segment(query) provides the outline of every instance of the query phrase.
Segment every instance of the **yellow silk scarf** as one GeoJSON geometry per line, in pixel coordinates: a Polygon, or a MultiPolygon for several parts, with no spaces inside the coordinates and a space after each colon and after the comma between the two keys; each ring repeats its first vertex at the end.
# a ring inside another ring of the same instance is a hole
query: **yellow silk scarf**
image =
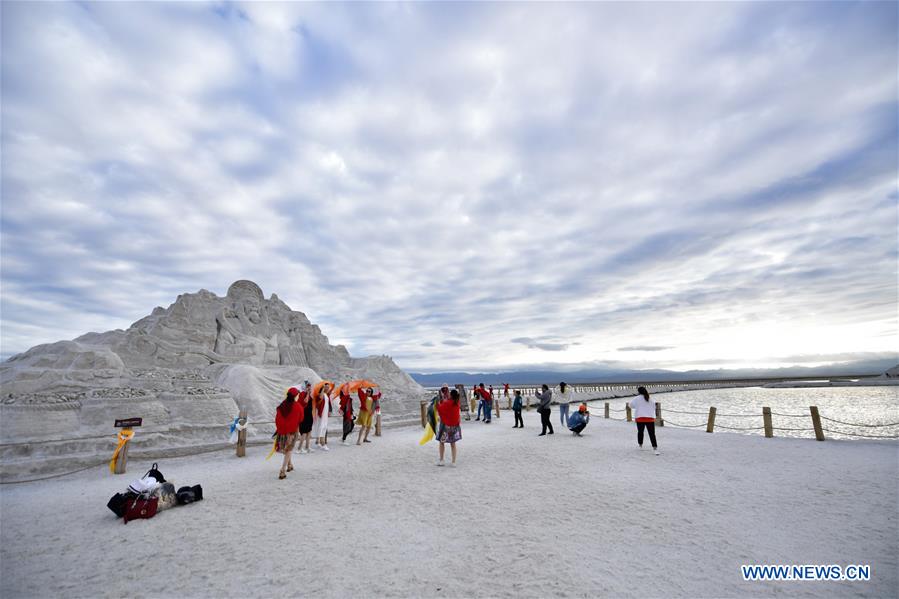
{"type": "Polygon", "coordinates": [[[111,460],[109,466],[111,474],[115,472],[115,464],[120,453],[125,446],[133,437],[135,433],[132,429],[125,428],[118,432],[118,444],[115,449],[111,460]]]}

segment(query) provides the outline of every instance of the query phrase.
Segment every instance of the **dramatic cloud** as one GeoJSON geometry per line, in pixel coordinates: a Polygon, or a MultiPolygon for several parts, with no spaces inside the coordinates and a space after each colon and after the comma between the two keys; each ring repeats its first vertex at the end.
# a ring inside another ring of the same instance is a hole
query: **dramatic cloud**
{"type": "Polygon", "coordinates": [[[497,368],[546,362],[549,351],[557,364],[617,363],[674,368],[717,363],[775,367],[772,356],[838,355],[895,351],[897,340],[897,9],[895,3],[210,3],[3,3],[2,9],[2,273],[2,355],[42,343],[127,325],[185,292],[205,288],[222,295],[232,281],[248,277],[308,316],[355,355],[390,353],[408,369],[497,368]]]}

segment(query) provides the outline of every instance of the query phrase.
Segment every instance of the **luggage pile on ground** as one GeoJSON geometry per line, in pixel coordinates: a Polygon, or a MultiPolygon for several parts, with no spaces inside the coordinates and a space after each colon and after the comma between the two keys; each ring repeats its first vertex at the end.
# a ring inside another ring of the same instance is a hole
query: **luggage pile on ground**
{"type": "Polygon", "coordinates": [[[158,468],[158,464],[154,462],[152,466],[144,476],[132,482],[124,493],[117,493],[109,500],[107,507],[126,523],[131,520],[152,518],[158,511],[181,505],[192,503],[204,499],[201,485],[183,486],[176,490],[174,484],[166,480],[158,468]]]}

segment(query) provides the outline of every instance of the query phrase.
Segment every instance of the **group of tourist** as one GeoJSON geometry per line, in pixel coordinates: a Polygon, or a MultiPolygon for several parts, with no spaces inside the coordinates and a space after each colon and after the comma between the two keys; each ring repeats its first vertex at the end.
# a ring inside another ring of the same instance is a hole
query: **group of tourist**
{"type": "MultiPolygon", "coordinates": [[[[327,451],[327,420],[332,411],[332,394],[334,390],[330,383],[325,383],[314,390],[307,380],[301,390],[291,386],[275,413],[276,436],[275,450],[285,455],[278,478],[283,479],[294,469],[290,457],[299,438],[299,453],[309,453],[312,437],[320,450],[327,451]]],[[[449,443],[451,451],[450,467],[455,467],[458,453],[456,445],[461,439],[461,404],[462,392],[457,388],[452,389],[443,384],[436,399],[436,410],[439,417],[439,426],[435,436],[439,444],[437,467],[445,465],[445,445],[449,443]]],[[[339,412],[342,416],[342,444],[348,445],[347,439],[357,423],[360,427],[356,445],[367,444],[373,416],[379,409],[380,394],[370,388],[357,390],[360,406],[358,415],[354,414],[352,395],[345,385],[338,390],[339,412]]],[[[644,386],[637,389],[639,396],[629,402],[636,420],[638,445],[641,449],[646,431],[655,454],[659,455],[655,432],[655,405],[644,386]]],[[[574,413],[570,413],[571,394],[569,386],[562,382],[559,387],[559,400],[560,422],[579,437],[591,419],[586,403],[582,403],[574,413]]],[[[545,383],[535,394],[542,430],[538,436],[553,435],[554,431],[550,417],[553,392],[545,383]]],[[[476,419],[488,423],[492,422],[493,390],[482,383],[474,389],[474,397],[478,398],[479,407],[476,419]]],[[[524,428],[521,390],[515,390],[512,408],[515,418],[514,428],[524,428]]],[[[508,396],[508,384],[503,395],[508,396]]]]}
{"type": "MultiPolygon", "coordinates": [[[[436,408],[441,421],[435,436],[439,443],[439,450],[438,466],[444,466],[445,443],[451,444],[452,461],[450,465],[455,466],[457,455],[456,443],[461,439],[461,395],[458,389],[449,389],[448,385],[443,385],[438,394],[436,408]]],[[[655,402],[650,400],[649,392],[641,385],[637,390],[640,397],[634,399],[629,403],[634,412],[638,437],[638,445],[642,450],[645,430],[648,434],[655,454],[659,455],[655,433],[655,402]]],[[[568,385],[563,381],[559,386],[559,400],[560,422],[576,436],[582,436],[582,432],[590,421],[590,414],[586,403],[581,403],[576,412],[570,414],[570,406],[573,396],[568,385]]],[[[553,435],[554,431],[550,416],[553,391],[544,383],[540,390],[534,394],[538,402],[537,409],[541,417],[542,432],[538,436],[553,435]]],[[[480,420],[483,412],[485,423],[490,423],[493,403],[493,388],[482,383],[474,388],[473,396],[478,402],[478,411],[476,420],[480,420]]],[[[522,413],[522,395],[520,390],[515,390],[512,405],[515,421],[513,428],[524,428],[522,413]]],[[[504,396],[508,396],[509,386],[505,384],[504,396]]]]}
{"type": "MultiPolygon", "coordinates": [[[[278,479],[284,479],[293,469],[291,457],[298,440],[297,453],[307,454],[311,451],[310,446],[311,440],[315,438],[315,447],[321,451],[329,451],[327,434],[328,418],[333,412],[332,394],[335,389],[331,383],[325,382],[314,389],[309,381],[305,381],[300,389],[293,387],[287,390],[285,398],[276,409],[275,420],[275,441],[274,450],[284,455],[278,479]]],[[[342,445],[349,445],[347,438],[357,423],[360,427],[356,444],[371,443],[368,438],[372,424],[374,414],[379,413],[381,392],[375,393],[374,388],[358,389],[360,407],[358,415],[354,415],[352,395],[345,385],[339,389],[339,412],[342,416],[342,445]]]]}

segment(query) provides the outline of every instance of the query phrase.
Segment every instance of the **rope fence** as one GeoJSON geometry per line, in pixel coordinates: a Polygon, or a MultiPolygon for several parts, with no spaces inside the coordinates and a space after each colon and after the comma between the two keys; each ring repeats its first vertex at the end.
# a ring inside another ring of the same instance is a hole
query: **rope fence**
{"type": "MultiPolygon", "coordinates": [[[[725,430],[742,432],[763,430],[766,438],[774,437],[774,431],[791,432],[814,432],[815,438],[820,441],[825,441],[825,432],[835,435],[851,437],[878,439],[899,439],[899,434],[867,434],[859,432],[824,428],[821,420],[849,427],[882,428],[899,427],[899,422],[894,422],[879,424],[849,422],[827,417],[820,414],[817,406],[809,406],[809,414],[801,414],[774,412],[768,407],[762,407],[762,426],[734,426],[717,423],[717,428],[725,430]],[[772,416],[787,418],[811,418],[811,426],[774,426],[772,416]]],[[[663,418],[661,402],[655,402],[655,424],[659,426],[669,425],[678,428],[693,429],[706,427],[706,432],[713,433],[716,426],[716,417],[731,418],[758,418],[759,414],[742,413],[718,414],[715,407],[710,407],[708,413],[704,412],[666,408],[665,412],[694,416],[707,416],[706,422],[692,423],[682,423],[663,418]]],[[[628,402],[621,408],[612,408],[609,401],[604,401],[604,415],[605,419],[632,422],[632,407],[628,402]],[[609,412],[622,412],[627,412],[624,419],[611,416],[609,412]]]]}
{"type": "Polygon", "coordinates": [[[666,419],[665,423],[676,427],[685,428],[689,428],[702,427],[706,426],[706,423],[692,424],[688,425],[684,424],[680,424],[667,419],[666,419]]]}
{"type": "Polygon", "coordinates": [[[718,424],[716,428],[720,428],[730,430],[762,430],[766,427],[762,426],[756,427],[731,427],[718,424]]]}
{"type": "Polygon", "coordinates": [[[866,427],[876,428],[877,427],[890,427],[899,426],[899,422],[883,424],[874,425],[870,424],[856,423],[851,423],[830,418],[821,415],[821,419],[849,426],[866,427]]]}
{"type": "Polygon", "coordinates": [[[89,465],[79,469],[67,472],[50,475],[42,477],[23,480],[9,481],[0,481],[0,485],[17,484],[47,480],[66,476],[108,464],[110,460],[103,460],[105,461],[89,465]]]}

